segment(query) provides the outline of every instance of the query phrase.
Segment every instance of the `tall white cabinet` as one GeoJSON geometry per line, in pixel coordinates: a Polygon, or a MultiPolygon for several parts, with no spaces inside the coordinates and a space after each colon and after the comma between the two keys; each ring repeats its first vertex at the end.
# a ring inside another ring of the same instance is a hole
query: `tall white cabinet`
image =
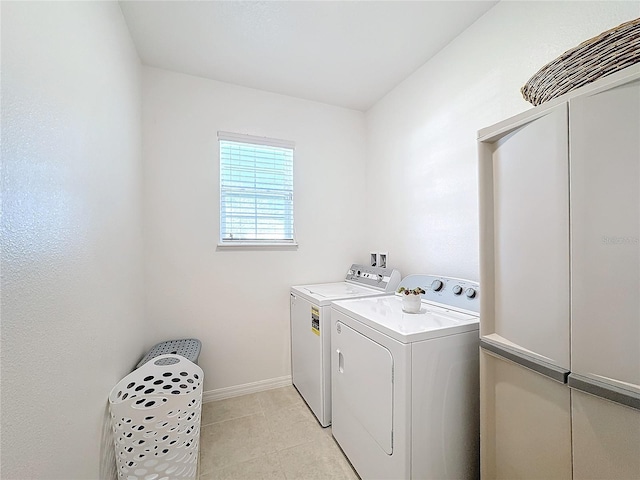
{"type": "Polygon", "coordinates": [[[571,373],[567,382],[572,389],[574,478],[640,478],[640,78],[636,77],[610,86],[602,86],[570,100],[571,192],[571,373]]]}
{"type": "Polygon", "coordinates": [[[482,478],[640,479],[640,66],[634,66],[479,132],[481,236],[481,283],[484,288],[481,311],[481,468],[482,478]]]}

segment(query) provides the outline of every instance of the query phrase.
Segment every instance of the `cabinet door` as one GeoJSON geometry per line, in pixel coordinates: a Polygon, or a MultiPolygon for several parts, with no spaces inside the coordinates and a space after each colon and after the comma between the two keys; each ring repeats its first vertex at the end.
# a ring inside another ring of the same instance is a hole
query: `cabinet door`
{"type": "Polygon", "coordinates": [[[608,386],[612,388],[618,401],[640,408],[640,79],[578,97],[570,101],[571,180],[572,330],[572,377],[578,377],[587,390],[606,397],[608,386]]]}
{"type": "Polygon", "coordinates": [[[571,443],[570,389],[564,384],[487,352],[481,348],[480,364],[481,372],[481,432],[481,479],[509,480],[572,479],[571,443]]]}
{"type": "Polygon", "coordinates": [[[572,390],[573,458],[575,480],[598,479],[640,479],[640,411],[575,390],[572,390]]]}
{"type": "Polygon", "coordinates": [[[516,353],[567,370],[569,366],[569,226],[568,131],[567,106],[562,104],[516,126],[496,140],[481,144],[481,221],[483,229],[481,251],[482,262],[483,302],[481,317],[481,336],[503,348],[511,349],[516,353]]]}

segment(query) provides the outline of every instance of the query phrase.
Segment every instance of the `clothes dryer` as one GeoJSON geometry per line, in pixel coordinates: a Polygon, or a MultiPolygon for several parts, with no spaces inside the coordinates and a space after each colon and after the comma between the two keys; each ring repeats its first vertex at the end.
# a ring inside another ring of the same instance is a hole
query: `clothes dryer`
{"type": "Polygon", "coordinates": [[[290,294],[291,345],[292,353],[292,382],[324,428],[331,424],[331,385],[330,364],[331,360],[330,341],[330,322],[331,314],[330,305],[332,301],[341,299],[370,297],[393,294],[401,279],[400,273],[394,269],[353,264],[348,270],[344,281],[340,282],[298,286],[292,286],[290,294]]]}
{"type": "Polygon", "coordinates": [[[337,301],[332,304],[332,433],[362,479],[476,479],[479,474],[479,335],[479,286],[475,282],[447,277],[424,275],[409,275],[400,283],[407,288],[421,287],[425,290],[419,314],[412,314],[403,312],[401,294],[384,297],[337,301]]]}

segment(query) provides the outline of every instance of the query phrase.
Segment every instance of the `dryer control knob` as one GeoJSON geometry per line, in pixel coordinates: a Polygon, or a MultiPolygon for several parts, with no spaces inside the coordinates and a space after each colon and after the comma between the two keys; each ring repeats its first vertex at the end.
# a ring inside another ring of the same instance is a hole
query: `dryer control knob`
{"type": "Polygon", "coordinates": [[[456,295],[461,295],[463,291],[463,290],[462,286],[458,285],[455,285],[452,290],[455,296],[456,295]]]}
{"type": "Polygon", "coordinates": [[[436,292],[441,291],[444,285],[442,281],[440,280],[434,280],[431,285],[432,290],[436,292]]]}
{"type": "Polygon", "coordinates": [[[468,288],[465,293],[467,298],[471,299],[475,297],[476,296],[476,292],[475,289],[471,288],[468,288]]]}

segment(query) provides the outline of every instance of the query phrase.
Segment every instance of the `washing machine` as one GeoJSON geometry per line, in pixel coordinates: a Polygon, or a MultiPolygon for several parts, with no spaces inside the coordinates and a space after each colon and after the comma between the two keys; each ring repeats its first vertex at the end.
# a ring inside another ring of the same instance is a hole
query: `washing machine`
{"type": "Polygon", "coordinates": [[[479,473],[479,285],[471,281],[432,275],[409,275],[399,285],[411,289],[420,286],[424,291],[419,313],[405,313],[402,308],[402,293],[384,297],[337,301],[332,304],[331,320],[332,380],[332,434],[362,479],[477,479],[479,473]]]}
{"type": "Polygon", "coordinates": [[[346,273],[345,280],[341,282],[298,286],[291,287],[290,298],[291,341],[292,357],[292,382],[324,428],[331,424],[330,324],[331,313],[330,306],[332,301],[341,299],[370,297],[393,294],[401,279],[400,273],[396,269],[353,264],[346,273]]]}

